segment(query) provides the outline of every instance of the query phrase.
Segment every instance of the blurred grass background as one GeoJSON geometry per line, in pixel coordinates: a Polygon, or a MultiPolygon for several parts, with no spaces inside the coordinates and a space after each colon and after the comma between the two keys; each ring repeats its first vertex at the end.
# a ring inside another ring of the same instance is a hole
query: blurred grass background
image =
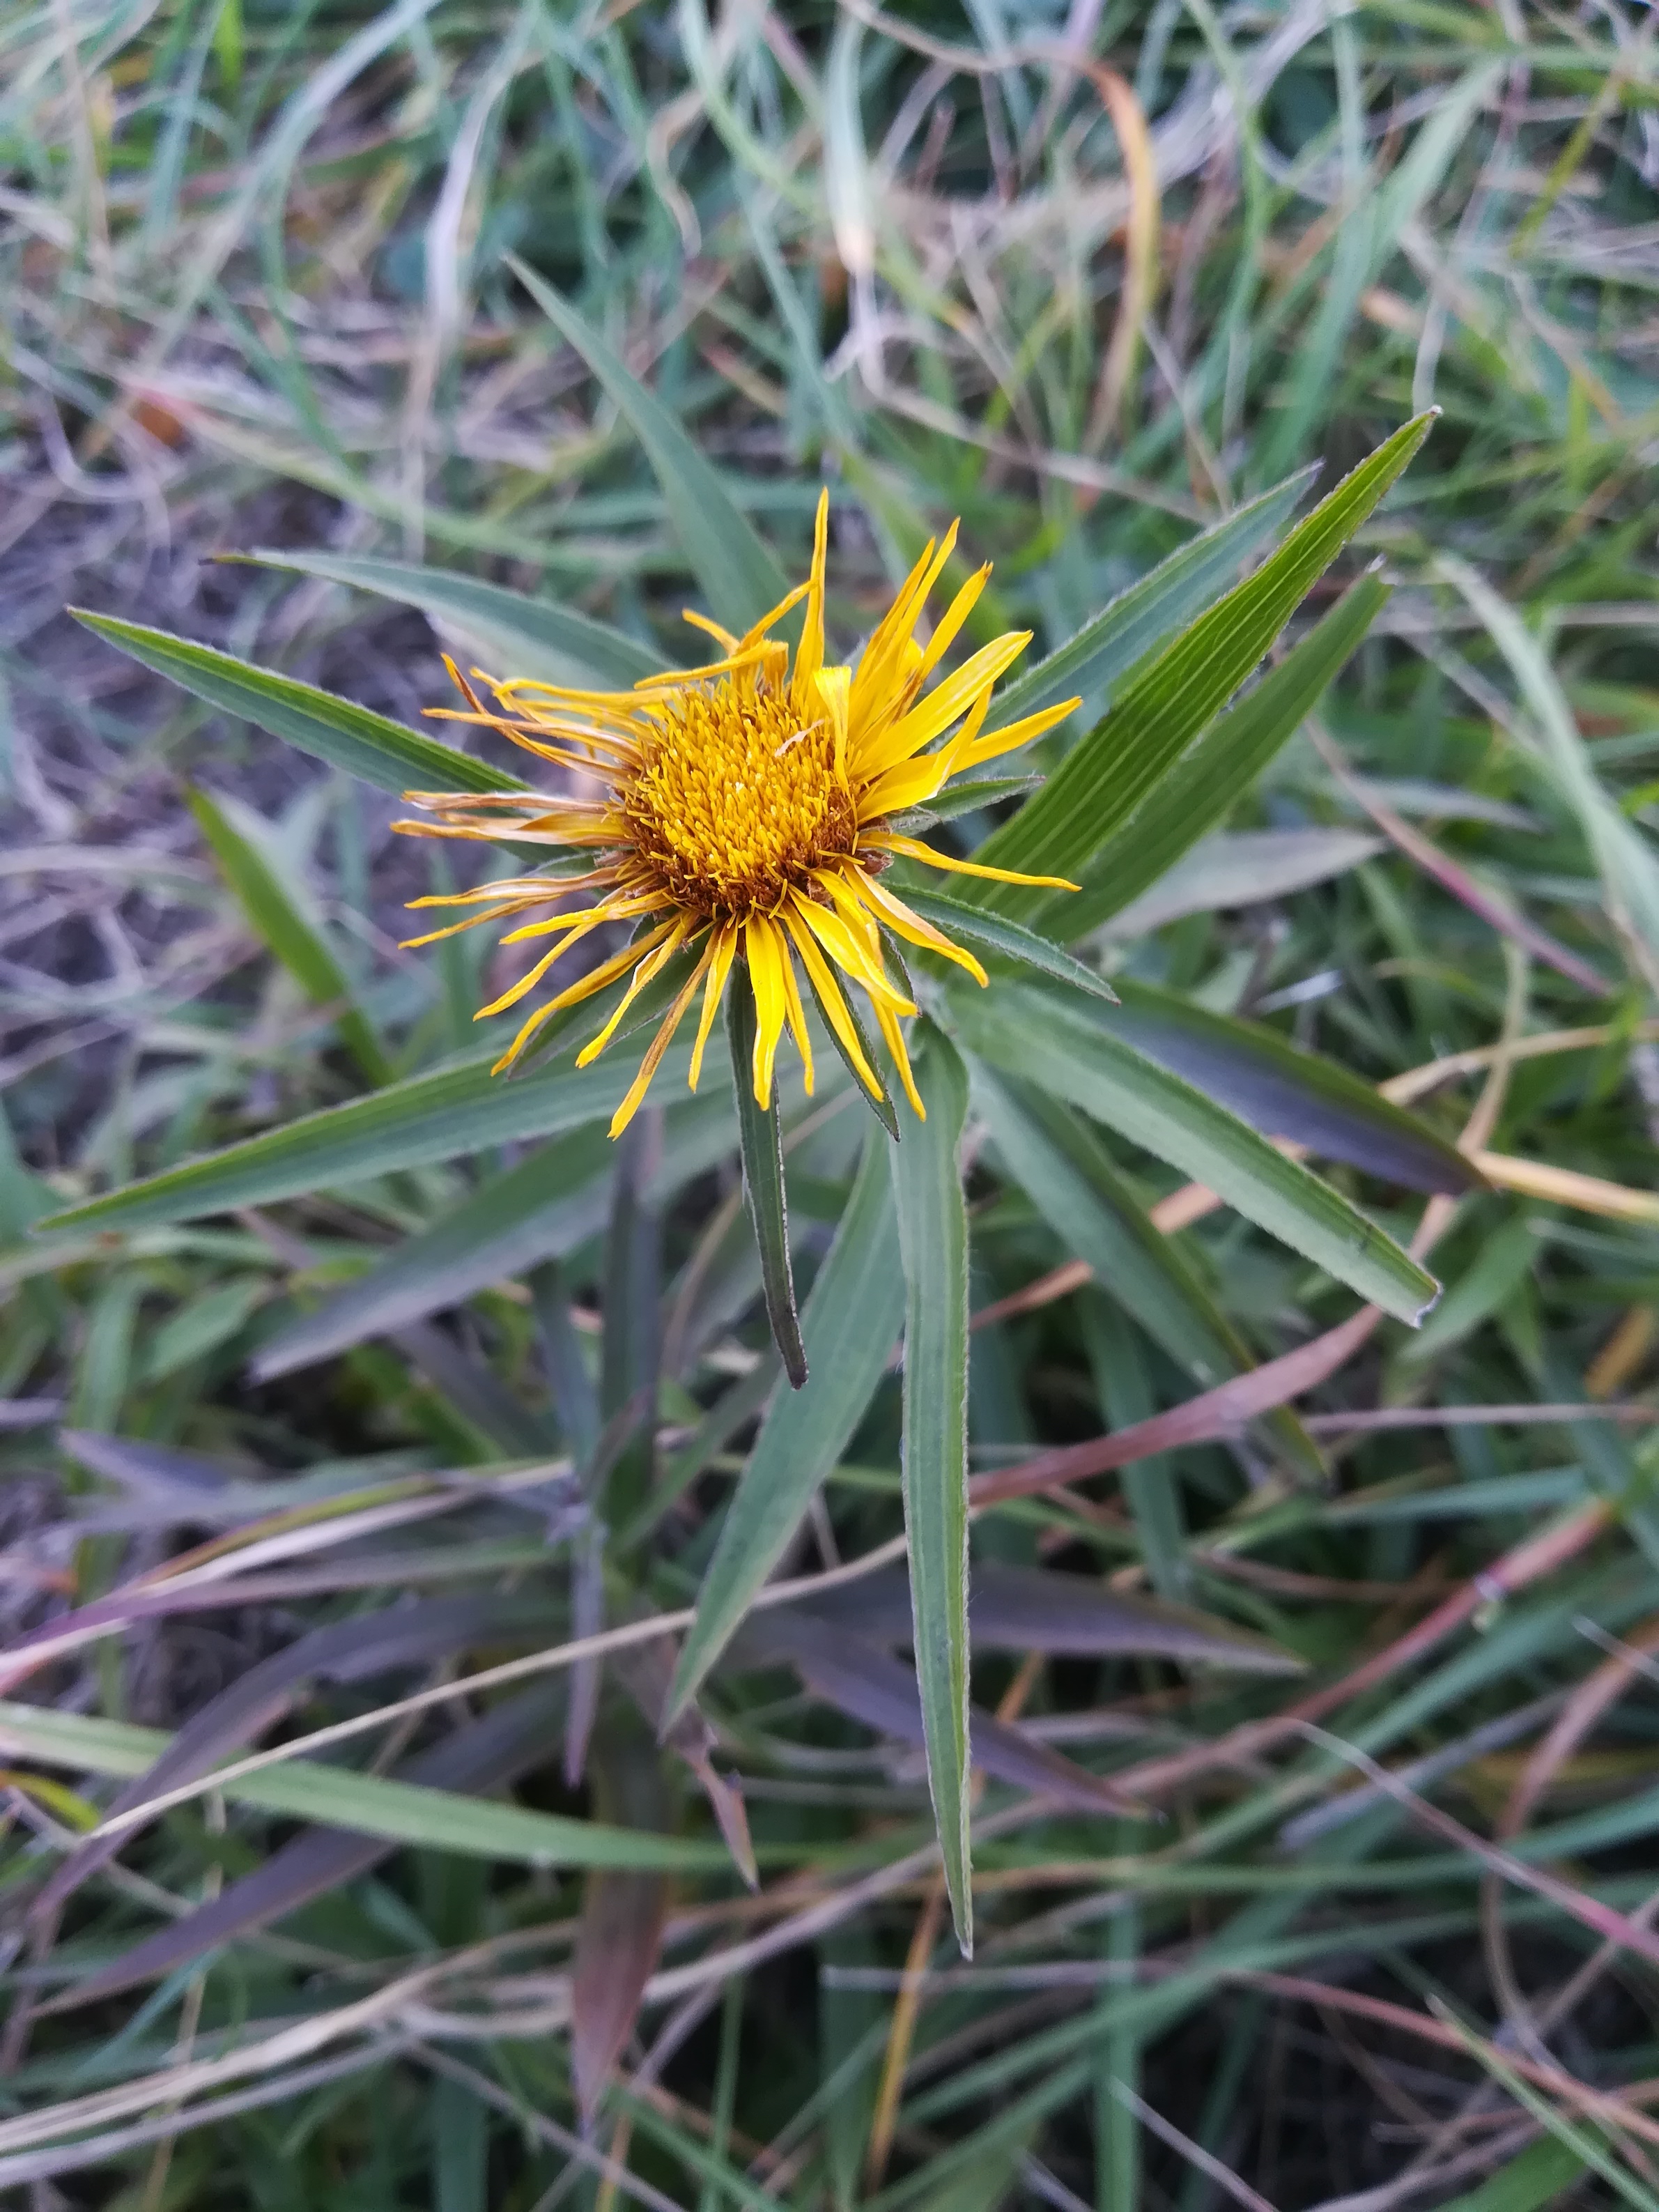
{"type": "MultiPolygon", "coordinates": [[[[70,602],[155,622],[331,687],[409,722],[441,694],[441,639],[417,611],[214,555],[258,547],[425,559],[601,614],[667,653],[688,594],[662,499],[628,431],[502,257],[511,250],[575,300],[690,432],[792,571],[820,481],[836,493],[840,629],[855,637],[931,529],[960,512],[969,560],[997,562],[978,616],[1046,649],[1194,531],[1304,462],[1329,483],[1417,407],[1444,411],[1364,546],[1399,587],[1319,724],[1287,748],[1230,834],[1112,925],[1132,973],[1269,1023],[1376,1082],[1501,1038],[1582,1031],[1575,1048],[1519,1056],[1487,1095],[1497,1149],[1601,1179],[1589,1207],[1492,1193],[1467,1201],[1435,1257],[1449,1288],[1416,1336],[1390,1325],[1309,1407],[1323,1418],[1328,1494],[1244,1487],[1213,1446],[1111,1479],[1092,1517],[1023,1510],[1015,1547],[1200,1604],[1273,1637],[1323,1675],[1384,1660],[1332,1724],[1406,1782],[1300,1737],[1195,1775],[1152,1829],[1080,1818],[991,1823],[979,1859],[981,1956],[958,1960],[915,1854],[927,1814],[913,1758],[786,1694],[716,1714],[754,1825],[761,1899],[688,1873],[676,1888],[664,1961],[611,2103],[584,2132],[557,1992],[576,1890],[512,1859],[408,1850],[150,1995],[57,2018],[38,2008],[139,1932],[252,1870],[292,1830],[280,1815],[181,1809],[82,1893],[54,1950],[13,1918],[0,2180],[32,2205],[551,2209],[565,2199],[696,2206],[1653,2204],[1653,1960],[1606,1946],[1606,1925],[1559,1896],[1505,1886],[1480,1838],[1523,1830],[1575,1899],[1646,1912],[1658,1828],[1659,917],[1644,836],[1659,802],[1659,64],[1653,9],[1637,0],[587,7],[415,0],[49,0],[0,8],[0,1613],[11,1637],[175,1550],[197,1453],[223,1468],[392,1477],[542,1447],[524,1425],[547,1390],[530,1298],[480,1293],[451,1330],[360,1346],[301,1378],[256,1387],[249,1359],[303,1304],[442,1210],[460,1186],[448,1167],[193,1230],[137,1231],[44,1256],[22,1240],[47,1204],[345,1096],[356,1084],[336,1006],[309,1001],[227,892],[185,800],[199,781],[258,843],[331,950],[392,1073],[471,1042],[477,939],[441,959],[399,954],[402,900],[447,878],[393,845],[380,797],[216,719],[77,630],[70,602]],[[1582,806],[1565,805],[1540,752],[1575,725],[1591,775],[1582,806]],[[62,1448],[59,1421],[155,1456],[112,1469],[62,1448]],[[1557,1553],[1503,1582],[1474,1582],[1553,1517],[1557,1553]],[[1474,1629],[1423,1647],[1396,1639],[1468,1598],[1474,1629]]],[[[973,1439],[983,1468],[1155,1411],[1187,1383],[1092,1292],[1030,1297],[1066,1248],[981,1168],[973,1439]]],[[[1288,1700],[1271,1681],[1241,1687],[1200,1668],[1059,1658],[988,1674],[1042,1739],[1100,1767],[1192,1748],[1288,1700]]],[[[300,1630],[331,1617],[298,1586],[239,1610],[169,1619],[73,1656],[30,1692],[64,1713],[174,1728],[300,1630]]],[[[1224,1216],[1185,1232],[1222,1304],[1263,1358],[1346,1310],[1307,1267],[1224,1216]]],[[[92,1800],[20,1758],[7,1777],[4,1881],[15,1898],[98,1815],[92,1800]]],[[[817,1521],[826,1563],[891,1526],[891,1414],[872,1418],[817,1521]]],[[[739,1300],[669,1405],[684,1435],[757,1339],[739,1300]]],[[[670,1316],[709,1203],[669,1225],[670,1316]]],[[[798,1206],[834,1218],[844,1163],[799,1178],[798,1206]]],[[[1480,1067],[1423,1109],[1455,1135],[1480,1067]]],[[[602,1238],[566,1268],[581,1332],[602,1238]]]]}

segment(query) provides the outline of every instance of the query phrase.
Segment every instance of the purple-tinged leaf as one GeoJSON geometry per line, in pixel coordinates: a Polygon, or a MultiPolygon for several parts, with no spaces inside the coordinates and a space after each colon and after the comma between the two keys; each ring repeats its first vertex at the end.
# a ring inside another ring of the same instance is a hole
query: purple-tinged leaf
{"type": "MultiPolygon", "coordinates": [[[[757,1613],[746,1623],[734,1648],[750,1664],[787,1659],[811,1690],[850,1717],[900,1741],[921,1749],[925,1741],[919,1684],[914,1670],[860,1636],[799,1608],[777,1607],[757,1613]]],[[[1012,1726],[975,1707],[972,1715],[972,1765],[1000,1780],[1091,1813],[1133,1813],[1138,1808],[1103,1780],[1012,1726]]]]}
{"type": "Polygon", "coordinates": [[[1296,1139],[1322,1158],[1340,1160],[1413,1190],[1455,1194],[1483,1187],[1479,1171],[1455,1146],[1334,1060],[1294,1046],[1266,1025],[1216,1014],[1148,985],[1121,981],[1121,1005],[1100,1023],[1171,1073],[1185,1079],[1266,1135],[1296,1139]]]}
{"type": "MultiPolygon", "coordinates": [[[[1302,1662],[1270,1640],[1195,1610],[1110,1589],[1090,1577],[985,1561],[971,1569],[969,1626],[975,1648],[1070,1656],[1142,1656],[1225,1664],[1260,1672],[1301,1672],[1302,1662]]],[[[908,1642],[911,1631],[909,1598],[902,1565],[878,1571],[812,1598],[809,1610],[818,1619],[878,1645],[908,1642]]],[[[795,1612],[793,1607],[768,1616],[786,1619],[795,1612]]]]}

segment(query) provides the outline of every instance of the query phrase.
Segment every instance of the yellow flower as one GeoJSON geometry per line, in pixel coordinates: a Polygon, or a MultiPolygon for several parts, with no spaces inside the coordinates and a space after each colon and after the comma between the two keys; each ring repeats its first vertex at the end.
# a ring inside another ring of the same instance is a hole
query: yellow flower
{"type": "Polygon", "coordinates": [[[915,1110],[921,1114],[899,1019],[917,1011],[886,970],[881,930],[955,961],[984,984],[981,964],[903,902],[880,878],[895,856],[998,880],[1076,889],[1062,878],[1018,875],[945,856],[890,827],[892,816],[927,803],[951,778],[1030,741],[1072,712],[1075,698],[989,732],[983,730],[994,684],[1030,640],[1010,632],[972,653],[954,673],[927,688],[985,586],[988,564],[963,586],[924,647],[914,635],[956,543],[957,526],[926,550],[853,667],[824,660],[828,492],[817,506],[811,575],[741,639],[695,613],[685,617],[718,641],[723,657],[703,666],[646,678],[629,693],[589,692],[478,676],[497,703],[492,711],[450,662],[467,708],[429,710],[488,726],[581,779],[570,793],[405,793],[437,819],[394,823],[410,834],[535,843],[592,858],[579,873],[520,876],[414,906],[478,905],[485,910],[410,944],[543,908],[562,910],[512,930],[503,943],[551,939],[550,948],[478,1018],[520,1003],[572,947],[607,922],[637,924],[633,941],[534,1011],[495,1068],[510,1067],[548,1018],[632,971],[625,994],[577,1061],[586,1066],[608,1044],[632,1000],[682,949],[701,949],[611,1125],[616,1136],[635,1114],[677,1027],[702,993],[690,1084],[696,1089],[708,1036],[735,958],[746,961],[757,1012],[751,1081],[757,1103],[768,1108],[782,1031],[793,1034],[812,1090],[811,1052],[796,962],[854,1069],[876,1097],[883,1094],[842,993],[842,978],[864,990],[915,1110]],[[804,630],[795,654],[769,633],[804,598],[804,630]]]}

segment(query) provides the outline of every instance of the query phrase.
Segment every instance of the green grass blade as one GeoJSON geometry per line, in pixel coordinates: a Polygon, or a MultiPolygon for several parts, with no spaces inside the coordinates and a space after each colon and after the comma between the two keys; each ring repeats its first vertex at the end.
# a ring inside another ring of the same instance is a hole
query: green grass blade
{"type": "Polygon", "coordinates": [[[1083,1018],[1051,992],[1010,983],[988,993],[965,990],[950,996],[950,1018],[965,1046],[1000,1067],[1066,1099],[1211,1189],[1251,1221],[1396,1317],[1415,1324],[1437,1296],[1437,1283],[1376,1224],[1334,1189],[1278,1152],[1253,1129],[1197,1089],[1146,1057],[1127,1041],[1083,1018]]]}
{"type": "MultiPolygon", "coordinates": [[[[266,1766],[223,1785],[226,1799],[286,1819],[313,1821],[417,1846],[529,1865],[714,1870],[729,1864],[725,1845],[615,1827],[295,1758],[266,1766]]],[[[0,1744],[11,1754],[75,1771],[130,1777],[143,1773],[173,1741],[164,1731],[20,1704],[0,1702],[0,1744]]]]}
{"type": "Polygon", "coordinates": [[[787,1213],[781,1115],[775,1095],[770,1106],[763,1110],[755,1097],[752,1061],[757,1024],[754,994],[746,962],[734,963],[726,998],[727,1030],[745,1196],[760,1256],[763,1291],[770,1330],[793,1390],[803,1389],[809,1375],[793,1284],[787,1213]]]}
{"type": "Polygon", "coordinates": [[[803,1310],[803,1336],[812,1374],[801,1391],[781,1393],[771,1404],[730,1506],[700,1592],[697,1617],[687,1636],[664,1719],[665,1728],[681,1712],[740,1624],[756,1593],[781,1557],[817,1487],[838,1462],[878,1387],[903,1322],[902,1278],[888,1163],[888,1139],[872,1132],[832,1245],[803,1310]]]}
{"type": "Polygon", "coordinates": [[[1602,880],[1606,909],[1622,940],[1627,957],[1651,991],[1659,992],[1659,866],[1650,845],[1599,777],[1561,684],[1543,647],[1518,612],[1467,563],[1443,555],[1437,566],[1463,595],[1508,664],[1537,734],[1538,757],[1561,802],[1577,816],[1592,860],[1602,880]]]}
{"type": "Polygon", "coordinates": [[[1350,589],[1271,673],[1206,730],[1089,864],[1079,895],[1058,895],[1044,911],[1044,921],[1059,935],[1079,938],[1123,909],[1227,814],[1311,710],[1387,602],[1390,588],[1377,577],[1368,575],[1350,589]]]}
{"type": "Polygon", "coordinates": [[[648,647],[585,613],[453,571],[380,558],[262,550],[227,558],[324,579],[409,605],[454,626],[497,661],[495,673],[530,678],[567,687],[626,689],[660,669],[660,659],[648,647]]]}
{"type": "MultiPolygon", "coordinates": [[[[1137,809],[1260,661],[1304,597],[1407,465],[1426,434],[1433,416],[1425,413],[1401,428],[1336,487],[1255,574],[1223,597],[1158,655],[1072,751],[1045,787],[981,848],[979,858],[999,867],[1075,876],[1137,809]]],[[[975,885],[975,902],[1028,919],[1053,896],[1006,884],[975,885]]]]}
{"type": "Polygon", "coordinates": [[[1547,2135],[1531,2143],[1471,2191],[1443,2204],[1440,2212],[1541,2212],[1576,2185],[1585,2170],[1585,2159],[1557,2136],[1547,2135]]]}
{"type": "Polygon", "coordinates": [[[915,1649],[930,1787],[956,1931],[964,1954],[971,1954],[973,1937],[969,1828],[967,1433],[968,1334],[968,1229],[959,1155],[967,1100],[967,1075],[952,1046],[931,1024],[918,1024],[911,1046],[915,1079],[928,1115],[906,1127],[895,1156],[894,1176],[906,1297],[902,1462],[904,1516],[908,1540],[915,1649]]]}
{"type": "Polygon", "coordinates": [[[562,337],[575,349],[632,428],[658,480],[682,550],[717,619],[741,634],[784,597],[789,586],[777,562],[729,497],[719,477],[672,416],[637,380],[610,347],[572,306],[515,255],[507,255],[508,264],[562,337]]]}
{"type": "Polygon", "coordinates": [[[75,609],[75,618],[155,672],[166,676],[198,697],[372,785],[400,795],[410,788],[473,792],[527,788],[519,778],[329,692],[151,627],[75,609]]]}
{"type": "Polygon", "coordinates": [[[320,927],[299,906],[266,857],[210,794],[198,788],[187,793],[188,803],[228,885],[255,932],[316,1005],[339,1006],[336,1026],[368,1083],[379,1085],[389,1079],[389,1064],[377,1036],[360,1007],[354,1004],[351,985],[320,927]]]}
{"type": "Polygon", "coordinates": [[[1279,529],[1311,482],[1315,471],[1305,468],[1260,495],[1184,545],[1120,594],[1063,646],[1019,677],[997,700],[996,720],[1014,721],[1073,694],[1108,693],[1134,665],[1197,615],[1219,585],[1257,548],[1279,529]]]}

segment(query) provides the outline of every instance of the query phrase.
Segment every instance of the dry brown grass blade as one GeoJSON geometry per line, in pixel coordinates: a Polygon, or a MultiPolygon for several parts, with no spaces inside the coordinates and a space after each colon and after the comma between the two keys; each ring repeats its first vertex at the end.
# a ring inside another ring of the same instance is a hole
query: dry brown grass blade
{"type": "Polygon", "coordinates": [[[1097,453],[1118,425],[1134,371],[1138,349],[1158,281],[1160,200],[1157,164],[1145,116],[1133,88],[1118,72],[1099,61],[1086,60],[1082,65],[1110,117],[1121,148],[1130,199],[1123,283],[1115,320],[1093,400],[1086,434],[1086,450],[1097,453]]]}

